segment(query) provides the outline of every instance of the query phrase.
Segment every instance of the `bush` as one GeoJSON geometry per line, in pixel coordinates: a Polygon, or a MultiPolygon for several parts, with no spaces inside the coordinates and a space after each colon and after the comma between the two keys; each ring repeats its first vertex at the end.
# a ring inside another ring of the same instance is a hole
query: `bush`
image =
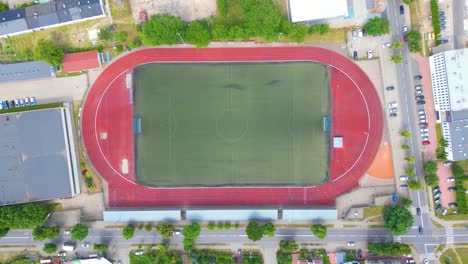
{"type": "Polygon", "coordinates": [[[25,229],[29,229],[43,224],[49,212],[49,205],[36,203],[28,203],[28,204],[5,206],[0,206],[0,227],[4,228],[25,229]]]}
{"type": "Polygon", "coordinates": [[[275,3],[271,0],[242,0],[243,18],[242,28],[246,31],[246,36],[251,37],[264,37],[268,40],[272,40],[276,39],[279,32],[279,27],[281,23],[282,19],[281,9],[279,5],[275,3]]]}
{"type": "Polygon", "coordinates": [[[133,48],[137,48],[141,46],[142,45],[142,41],[141,40],[139,37],[134,38],[132,41],[131,40],[128,44],[129,47],[133,49],[133,48]]]}
{"type": "Polygon", "coordinates": [[[184,36],[185,28],[185,24],[180,17],[174,16],[167,14],[156,14],[151,16],[149,20],[144,23],[142,27],[142,39],[143,43],[147,46],[156,46],[166,44],[171,45],[179,43],[180,41],[179,37],[176,34],[178,33],[184,36]]]}
{"type": "Polygon", "coordinates": [[[426,176],[425,179],[427,185],[433,187],[437,186],[439,182],[439,179],[437,175],[435,174],[430,174],[426,176]]]}
{"type": "Polygon", "coordinates": [[[71,239],[74,240],[81,240],[85,239],[88,235],[88,227],[85,225],[81,224],[77,224],[72,228],[71,233],[71,239]]]}
{"type": "Polygon", "coordinates": [[[452,172],[453,176],[457,178],[462,177],[465,175],[465,172],[464,168],[463,168],[457,163],[452,163],[452,172]]]}
{"type": "Polygon", "coordinates": [[[48,254],[52,254],[56,252],[57,250],[57,245],[54,243],[46,243],[43,248],[43,251],[48,254]]]}
{"type": "Polygon", "coordinates": [[[393,54],[395,55],[391,55],[391,61],[395,63],[395,64],[399,64],[403,63],[404,59],[402,55],[400,54],[393,54]]]}
{"type": "Polygon", "coordinates": [[[237,223],[235,225],[234,223],[234,228],[237,229],[241,226],[237,223]]]}
{"type": "Polygon", "coordinates": [[[404,158],[405,160],[405,162],[406,160],[408,164],[414,164],[415,162],[415,157],[413,156],[408,156],[404,158]]]}
{"type": "Polygon", "coordinates": [[[230,38],[229,29],[225,22],[219,19],[214,19],[211,25],[211,30],[212,38],[215,40],[226,40],[230,38]]]}
{"type": "Polygon", "coordinates": [[[108,245],[104,244],[102,244],[94,243],[93,245],[93,249],[98,252],[103,253],[107,251],[108,249],[108,245]]]}
{"type": "Polygon", "coordinates": [[[263,234],[269,237],[274,237],[275,232],[276,230],[275,226],[271,223],[268,223],[263,226],[263,234]]]}
{"type": "Polygon", "coordinates": [[[281,252],[290,253],[296,252],[299,248],[299,246],[296,241],[292,240],[293,241],[289,241],[281,240],[279,244],[279,249],[281,252]]]}
{"type": "Polygon", "coordinates": [[[208,29],[208,23],[204,20],[195,20],[190,23],[186,30],[186,41],[193,44],[198,48],[206,47],[210,44],[211,37],[210,33],[208,29]]]}
{"type": "Polygon", "coordinates": [[[307,33],[307,26],[301,23],[296,23],[298,24],[293,24],[291,29],[288,35],[289,39],[295,42],[302,43],[307,33]]]}
{"type": "Polygon", "coordinates": [[[247,224],[246,233],[248,238],[254,242],[260,240],[263,236],[264,235],[263,226],[259,225],[258,223],[254,221],[250,221],[248,225],[247,224]]]}
{"type": "Polygon", "coordinates": [[[127,37],[127,33],[125,32],[117,32],[115,37],[117,41],[122,43],[126,41],[127,37]]]}
{"type": "Polygon", "coordinates": [[[401,131],[400,134],[402,136],[408,138],[410,138],[412,135],[409,131],[405,129],[406,130],[401,131]]]}
{"type": "Polygon", "coordinates": [[[307,32],[310,34],[320,33],[318,34],[323,35],[329,32],[330,28],[329,29],[329,24],[314,24],[309,27],[307,32]]]}
{"type": "Polygon", "coordinates": [[[190,239],[195,240],[200,235],[201,229],[200,225],[198,223],[194,222],[190,225],[184,226],[181,233],[186,239],[190,239]]]}
{"type": "Polygon", "coordinates": [[[227,0],[217,0],[217,8],[220,15],[220,16],[225,17],[227,14],[228,8],[227,4],[227,0]]]}
{"type": "Polygon", "coordinates": [[[438,171],[437,164],[435,161],[429,160],[431,161],[427,161],[424,165],[424,169],[426,174],[437,174],[437,169],[438,171]]]}
{"type": "Polygon", "coordinates": [[[0,238],[4,237],[8,234],[9,230],[9,228],[0,228],[0,238]]]}
{"type": "Polygon", "coordinates": [[[401,148],[404,150],[410,150],[410,146],[405,144],[404,144],[400,146],[402,147],[401,148]]]}
{"type": "Polygon", "coordinates": [[[172,224],[168,223],[162,223],[158,225],[157,224],[156,229],[159,235],[163,238],[168,239],[173,237],[173,234],[175,230],[175,228],[172,224]]]}
{"type": "Polygon", "coordinates": [[[131,239],[134,235],[135,231],[135,229],[134,225],[130,224],[128,224],[123,228],[122,233],[122,237],[126,239],[127,240],[131,239]]]}
{"type": "Polygon", "coordinates": [[[0,2],[0,12],[6,11],[9,10],[9,7],[6,3],[0,2]]]}
{"type": "Polygon", "coordinates": [[[43,60],[52,66],[59,66],[62,62],[64,55],[64,51],[53,42],[51,40],[39,39],[35,47],[34,52],[34,56],[36,60],[43,60]]]}
{"type": "Polygon", "coordinates": [[[466,193],[467,189],[464,185],[463,182],[468,180],[468,178],[466,177],[459,177],[456,182],[455,185],[457,189],[456,194],[456,200],[458,205],[458,209],[457,209],[460,214],[468,214],[467,194],[466,193]]]}
{"type": "Polygon", "coordinates": [[[123,45],[119,44],[118,43],[115,47],[116,51],[118,52],[122,52],[124,50],[123,45]]]}
{"type": "Polygon", "coordinates": [[[229,230],[231,228],[231,224],[229,223],[225,223],[224,225],[224,229],[229,230]]]}
{"type": "Polygon", "coordinates": [[[207,229],[210,231],[213,231],[215,227],[215,224],[214,223],[210,223],[207,225],[207,229]]]}
{"type": "Polygon", "coordinates": [[[373,35],[381,35],[388,34],[390,31],[390,24],[388,19],[379,17],[374,17],[369,20],[363,27],[363,28],[368,34],[373,35]]]}
{"type": "Polygon", "coordinates": [[[440,37],[441,30],[440,25],[439,8],[437,0],[431,0],[430,3],[432,20],[432,24],[433,26],[434,32],[436,39],[436,45],[439,45],[440,43],[439,37],[440,37]]]}
{"type": "Polygon", "coordinates": [[[218,223],[217,225],[217,229],[219,230],[223,230],[223,224],[222,223],[218,223]]]}
{"type": "Polygon", "coordinates": [[[85,178],[85,183],[88,188],[92,188],[94,186],[94,182],[92,177],[88,176],[83,178],[85,178]]]}
{"type": "Polygon", "coordinates": [[[34,228],[32,234],[34,240],[38,241],[42,241],[48,239],[54,239],[58,237],[60,232],[60,228],[58,226],[48,227],[42,226],[38,226],[34,228]]]}
{"type": "Polygon", "coordinates": [[[310,226],[310,229],[313,234],[320,239],[324,239],[326,237],[327,233],[327,227],[319,224],[315,224],[315,225],[310,226]]]}
{"type": "Polygon", "coordinates": [[[416,171],[415,169],[405,169],[405,174],[411,177],[415,175],[416,171]]]}
{"type": "Polygon", "coordinates": [[[405,198],[403,198],[400,200],[403,206],[408,207],[412,206],[413,205],[413,201],[411,199],[405,198]]]}
{"type": "Polygon", "coordinates": [[[381,255],[400,256],[404,255],[411,254],[411,249],[408,244],[397,243],[387,242],[389,243],[372,244],[368,244],[368,251],[374,253],[381,255]]]}
{"type": "Polygon", "coordinates": [[[405,207],[399,206],[393,207],[386,207],[384,211],[384,218],[385,224],[390,233],[396,236],[406,234],[412,225],[414,220],[412,215],[410,211],[405,207]]]}
{"type": "Polygon", "coordinates": [[[106,28],[101,28],[99,33],[98,36],[99,40],[104,41],[113,41],[113,35],[109,28],[110,27],[104,27],[106,28]]]}
{"type": "Polygon", "coordinates": [[[146,224],[148,225],[145,225],[145,229],[148,233],[149,232],[152,230],[152,226],[150,224],[146,224]]]}

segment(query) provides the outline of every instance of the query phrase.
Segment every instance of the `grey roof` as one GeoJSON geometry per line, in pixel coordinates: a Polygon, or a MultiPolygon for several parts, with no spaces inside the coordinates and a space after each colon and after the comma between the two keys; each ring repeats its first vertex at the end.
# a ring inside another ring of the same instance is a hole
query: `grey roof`
{"type": "Polygon", "coordinates": [[[28,23],[30,29],[32,29],[44,27],[54,25],[59,23],[59,19],[56,12],[47,14],[44,15],[27,17],[26,19],[28,23]]]}
{"type": "Polygon", "coordinates": [[[465,110],[455,111],[450,111],[450,119],[451,121],[455,121],[459,120],[468,119],[468,109],[463,109],[465,110]]]}
{"type": "Polygon", "coordinates": [[[0,35],[6,35],[18,32],[20,32],[29,30],[29,28],[25,18],[21,18],[21,19],[14,20],[6,22],[0,23],[0,35]]]}
{"type": "Polygon", "coordinates": [[[101,3],[93,3],[93,4],[82,6],[79,9],[81,10],[81,14],[83,18],[89,18],[91,17],[103,15],[103,10],[100,4],[101,3]]]}
{"type": "Polygon", "coordinates": [[[82,18],[81,13],[79,10],[79,7],[74,7],[67,9],[57,10],[57,14],[61,23],[77,20],[81,19],[82,18]]]}
{"type": "Polygon", "coordinates": [[[453,161],[463,160],[468,159],[468,119],[463,119],[465,120],[461,120],[449,122],[450,133],[453,161]]]}
{"type": "Polygon", "coordinates": [[[3,22],[15,20],[26,17],[25,10],[26,9],[13,9],[15,10],[10,10],[2,12],[0,12],[0,22],[3,22]]]}
{"type": "Polygon", "coordinates": [[[51,77],[51,68],[48,64],[43,61],[36,61],[32,62],[28,62],[11,64],[0,64],[0,83],[6,82],[10,82],[28,80],[36,79],[47,78],[51,77]]]}
{"type": "Polygon", "coordinates": [[[64,115],[62,108],[54,108],[41,110],[4,114],[0,114],[0,172],[0,204],[11,204],[68,197],[72,196],[72,190],[68,163],[67,142],[63,119],[64,115]]]}
{"type": "Polygon", "coordinates": [[[52,1],[50,2],[49,2],[42,4],[35,5],[25,8],[26,16],[29,17],[45,15],[47,14],[56,12],[56,6],[54,2],[52,1]]]}

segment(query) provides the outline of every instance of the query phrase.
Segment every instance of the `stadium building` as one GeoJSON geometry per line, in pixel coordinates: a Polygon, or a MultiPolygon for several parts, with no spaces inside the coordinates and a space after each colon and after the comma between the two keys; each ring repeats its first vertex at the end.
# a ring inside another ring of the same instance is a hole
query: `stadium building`
{"type": "Polygon", "coordinates": [[[458,50],[453,50],[439,53],[430,57],[430,65],[432,85],[437,122],[441,123],[443,138],[447,141],[448,145],[446,149],[448,159],[454,161],[468,159],[468,91],[464,91],[468,88],[468,77],[466,74],[468,71],[468,49],[462,49],[458,50]]]}
{"type": "Polygon", "coordinates": [[[76,151],[73,133],[73,118],[69,106],[65,103],[63,107],[58,107],[36,110],[17,112],[9,112],[0,114],[0,169],[1,173],[0,180],[0,205],[5,205],[72,197],[80,192],[76,151]]]}

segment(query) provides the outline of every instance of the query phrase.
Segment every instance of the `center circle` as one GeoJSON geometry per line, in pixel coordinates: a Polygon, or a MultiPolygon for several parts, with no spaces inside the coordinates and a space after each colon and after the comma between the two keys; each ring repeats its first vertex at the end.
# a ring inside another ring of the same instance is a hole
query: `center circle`
{"type": "Polygon", "coordinates": [[[239,109],[226,109],[221,113],[217,119],[216,124],[217,134],[224,140],[231,142],[237,141],[241,139],[245,134],[247,132],[248,122],[245,117],[245,113],[244,113],[239,109]]]}

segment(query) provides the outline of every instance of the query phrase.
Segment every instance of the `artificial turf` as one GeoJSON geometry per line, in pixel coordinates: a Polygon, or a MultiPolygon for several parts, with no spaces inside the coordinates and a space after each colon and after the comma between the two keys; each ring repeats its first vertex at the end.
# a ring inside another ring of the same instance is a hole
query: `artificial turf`
{"type": "Polygon", "coordinates": [[[134,70],[135,116],[141,117],[142,133],[136,136],[136,168],[137,182],[144,185],[163,187],[188,186],[243,186],[247,185],[276,186],[292,185],[301,186],[322,184],[327,177],[328,169],[328,136],[323,131],[323,116],[329,112],[329,69],[325,65],[308,62],[288,63],[209,63],[149,64],[139,66],[134,70]]]}

